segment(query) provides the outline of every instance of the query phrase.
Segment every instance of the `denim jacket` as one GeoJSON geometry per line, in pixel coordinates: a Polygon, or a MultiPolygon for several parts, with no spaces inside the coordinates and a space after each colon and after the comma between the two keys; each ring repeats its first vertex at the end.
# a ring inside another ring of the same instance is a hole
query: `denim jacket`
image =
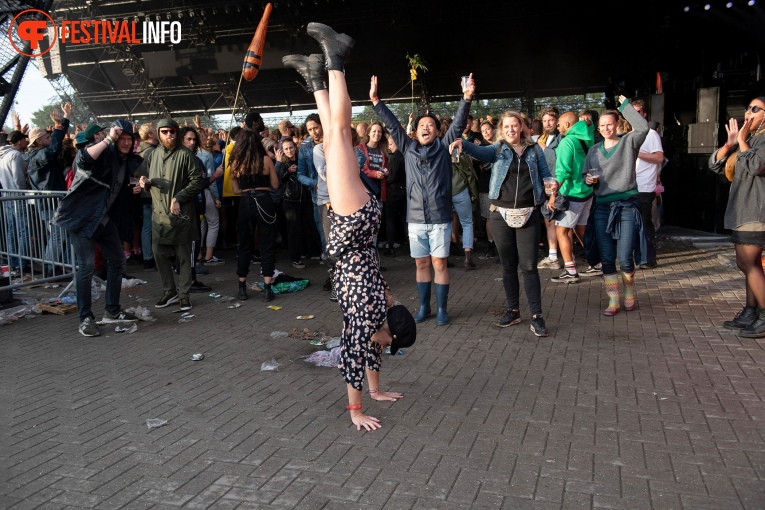
{"type": "MultiPolygon", "coordinates": [[[[486,146],[477,146],[471,143],[463,143],[463,151],[472,157],[480,161],[492,163],[492,168],[489,187],[489,199],[493,200],[498,198],[501,187],[507,175],[508,170],[513,161],[518,157],[514,149],[505,142],[499,142],[486,146]]],[[[538,145],[534,143],[525,147],[522,155],[529,168],[531,180],[533,187],[534,201],[537,207],[547,200],[543,187],[543,178],[552,177],[544,156],[538,145]]]]}
{"type": "Polygon", "coordinates": [[[313,203],[317,204],[317,194],[318,174],[314,162],[314,155],[313,151],[315,143],[312,137],[307,137],[300,145],[298,155],[298,164],[297,177],[301,184],[302,184],[310,189],[313,203]]]}

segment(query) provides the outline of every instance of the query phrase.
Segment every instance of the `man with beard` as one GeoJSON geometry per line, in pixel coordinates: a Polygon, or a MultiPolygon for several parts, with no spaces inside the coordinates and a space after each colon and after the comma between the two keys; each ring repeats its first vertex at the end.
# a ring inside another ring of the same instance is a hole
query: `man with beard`
{"type": "MultiPolygon", "coordinates": [[[[556,107],[549,107],[542,110],[541,115],[543,127],[543,134],[538,138],[537,142],[543,150],[547,165],[551,173],[555,176],[556,152],[561,136],[557,128],[558,123],[559,111],[556,107]]],[[[558,247],[555,220],[545,220],[545,224],[548,243],[548,256],[543,258],[538,264],[538,268],[560,268],[562,265],[558,257],[558,247]]]]}
{"type": "Polygon", "coordinates": [[[144,163],[148,166],[148,179],[142,175],[139,182],[141,187],[150,190],[152,201],[152,246],[156,264],[161,277],[164,293],[155,306],[160,309],[180,301],[180,309],[186,311],[192,307],[189,297],[189,293],[192,283],[192,267],[190,254],[192,249],[192,243],[199,240],[199,232],[197,226],[196,197],[204,188],[204,176],[193,153],[181,145],[178,137],[179,125],[173,119],[163,119],[157,123],[160,144],[151,154],[144,163]],[[174,258],[178,261],[178,285],[176,286],[172,264],[174,258]]]}
{"type": "MultiPolygon", "coordinates": [[[[129,220],[130,210],[127,206],[129,199],[130,191],[127,185],[131,176],[141,164],[141,158],[132,152],[134,138],[131,123],[118,119],[111,127],[109,135],[102,140],[79,150],[75,158],[76,174],[67,195],[62,199],[51,222],[68,231],[74,249],[77,268],[76,291],[81,334],[88,337],[99,336],[100,332],[91,309],[92,301],[91,292],[92,278],[94,271],[95,247],[98,246],[107,263],[106,292],[105,310],[102,322],[107,323],[135,322],[138,318],[120,308],[120,291],[126,262],[119,233],[119,226],[129,220]]],[[[136,185],[131,192],[138,194],[140,190],[136,185]]]]}

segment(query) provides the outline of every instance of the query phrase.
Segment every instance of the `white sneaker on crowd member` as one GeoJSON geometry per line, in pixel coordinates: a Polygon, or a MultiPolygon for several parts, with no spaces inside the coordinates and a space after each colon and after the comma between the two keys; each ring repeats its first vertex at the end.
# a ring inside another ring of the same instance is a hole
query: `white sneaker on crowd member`
{"type": "Polygon", "coordinates": [[[548,256],[542,259],[538,264],[538,268],[562,268],[563,266],[562,260],[556,257],[554,259],[548,256]]]}

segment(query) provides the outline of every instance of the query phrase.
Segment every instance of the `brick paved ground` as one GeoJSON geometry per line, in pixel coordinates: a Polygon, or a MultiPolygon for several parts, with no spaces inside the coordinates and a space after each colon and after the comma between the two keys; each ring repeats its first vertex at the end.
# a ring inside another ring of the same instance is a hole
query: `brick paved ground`
{"type": "MultiPolygon", "coordinates": [[[[315,350],[304,339],[270,339],[269,333],[302,327],[337,335],[341,316],[322,290],[323,268],[314,262],[303,271],[316,283],[304,292],[276,299],[282,310],[271,311],[257,298],[232,311],[207,296],[194,296],[193,322],[180,324],[169,309],[156,311],[157,323],[141,323],[136,334],[122,335],[106,330],[100,339],[79,336],[76,317],[38,316],[0,329],[0,508],[217,509],[239,508],[416,509],[500,508],[765,509],[765,342],[737,337],[718,326],[740,309],[744,282],[735,269],[731,246],[701,248],[664,238],[660,268],[638,274],[639,310],[606,319],[600,278],[569,286],[543,282],[543,303],[551,335],[537,340],[528,329],[529,312],[522,296],[522,325],[500,330],[492,325],[504,307],[498,266],[482,259],[476,272],[452,271],[451,325],[437,328],[432,320],[420,326],[417,344],[402,356],[384,359],[383,386],[407,395],[394,405],[363,400],[367,410],[382,420],[383,429],[369,434],[350,427],[343,383],[337,370],[308,366],[299,359],[315,350]],[[261,362],[275,358],[281,365],[278,372],[260,372],[261,362]],[[147,418],[169,419],[167,427],[147,431],[147,418]],[[316,314],[313,321],[296,321],[295,315],[316,314]],[[189,361],[195,351],[206,354],[203,362],[189,361]]],[[[414,306],[413,264],[406,258],[384,260],[390,282],[402,301],[414,306]]],[[[202,279],[221,293],[235,294],[233,252],[220,252],[228,263],[202,279]]],[[[137,297],[153,301],[158,294],[156,273],[133,272],[151,281],[147,287],[123,291],[123,305],[135,305],[137,297]]],[[[103,297],[94,306],[101,313],[103,297]]]]}

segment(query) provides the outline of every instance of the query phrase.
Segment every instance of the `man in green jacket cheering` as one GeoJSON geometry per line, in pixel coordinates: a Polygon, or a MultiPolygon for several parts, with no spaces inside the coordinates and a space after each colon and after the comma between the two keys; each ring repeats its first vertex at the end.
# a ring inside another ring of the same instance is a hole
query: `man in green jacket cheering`
{"type": "Polygon", "coordinates": [[[582,172],[587,153],[594,142],[594,126],[584,121],[579,121],[576,112],[566,112],[558,118],[558,130],[562,138],[557,148],[556,157],[555,176],[559,186],[550,197],[547,207],[553,209],[558,192],[569,200],[569,209],[558,214],[555,221],[556,235],[560,253],[564,261],[565,269],[559,276],[551,278],[552,282],[567,283],[577,283],[579,279],[573,253],[573,236],[574,232],[582,243],[592,202],[592,187],[585,184],[582,172]]]}
{"type": "Polygon", "coordinates": [[[192,281],[192,269],[190,257],[192,242],[200,239],[197,225],[196,200],[198,194],[204,190],[204,177],[192,152],[179,143],[178,133],[179,125],[173,119],[162,119],[157,125],[160,144],[145,161],[148,168],[149,179],[142,175],[139,185],[150,190],[152,199],[152,247],[157,267],[160,274],[164,292],[155,307],[162,308],[179,301],[181,310],[191,310],[189,291],[192,281]],[[172,264],[173,257],[177,260],[179,275],[177,288],[175,283],[172,264]]]}

